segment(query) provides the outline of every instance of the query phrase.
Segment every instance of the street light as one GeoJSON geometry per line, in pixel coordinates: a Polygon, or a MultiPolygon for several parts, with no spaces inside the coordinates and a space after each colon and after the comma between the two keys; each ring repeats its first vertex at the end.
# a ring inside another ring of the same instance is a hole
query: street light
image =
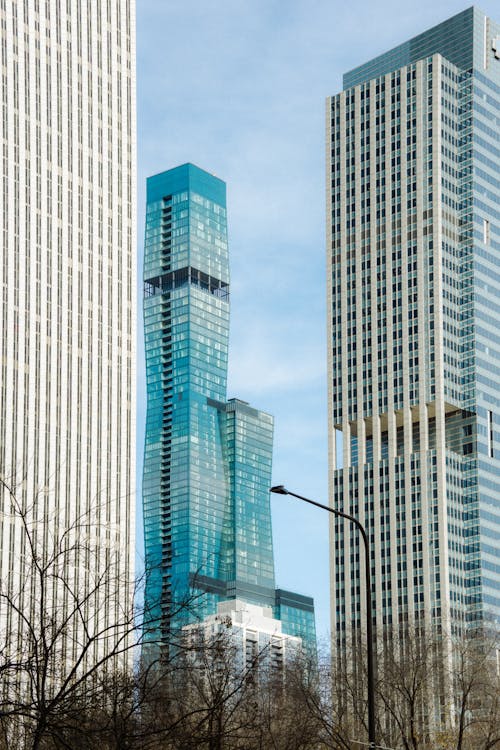
{"type": "Polygon", "coordinates": [[[366,593],[366,620],[367,654],[368,700],[368,722],[369,748],[375,750],[376,748],[375,731],[375,710],[374,677],[373,641],[372,622],[372,603],[370,562],[368,537],[365,529],[358,519],[348,514],[312,500],[288,490],[282,485],[278,485],[270,488],[270,492],[278,494],[293,496],[307,503],[328,511],[336,516],[347,519],[357,527],[363,539],[365,550],[365,571],[366,593]]]}

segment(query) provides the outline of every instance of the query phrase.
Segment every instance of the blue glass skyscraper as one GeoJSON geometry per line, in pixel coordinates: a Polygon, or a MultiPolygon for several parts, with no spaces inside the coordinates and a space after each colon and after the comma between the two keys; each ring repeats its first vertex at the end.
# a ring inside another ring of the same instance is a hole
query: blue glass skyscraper
{"type": "MultiPolygon", "coordinates": [[[[215,613],[218,601],[235,598],[280,610],[275,588],[269,490],[271,481],[273,418],[237,399],[226,400],[229,322],[229,273],[225,183],[190,163],[148,178],[144,270],[144,320],[148,396],[143,485],[146,580],[147,642],[166,643],[179,627],[215,613]]],[[[314,616],[311,598],[297,597],[291,611],[284,610],[283,629],[314,642],[314,616]]]]}

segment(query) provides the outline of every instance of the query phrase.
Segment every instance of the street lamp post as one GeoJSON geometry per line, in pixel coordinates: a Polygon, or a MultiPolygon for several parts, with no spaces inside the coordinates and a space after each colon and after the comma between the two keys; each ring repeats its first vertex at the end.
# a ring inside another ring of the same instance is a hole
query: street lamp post
{"type": "Polygon", "coordinates": [[[276,485],[269,490],[274,493],[293,496],[307,503],[328,511],[336,516],[344,518],[355,524],[361,535],[364,543],[365,553],[366,611],[367,665],[368,691],[368,724],[369,746],[370,750],[376,750],[375,729],[375,709],[374,676],[373,640],[372,617],[372,602],[370,561],[368,536],[365,529],[358,519],[350,515],[290,491],[282,485],[276,485]]]}

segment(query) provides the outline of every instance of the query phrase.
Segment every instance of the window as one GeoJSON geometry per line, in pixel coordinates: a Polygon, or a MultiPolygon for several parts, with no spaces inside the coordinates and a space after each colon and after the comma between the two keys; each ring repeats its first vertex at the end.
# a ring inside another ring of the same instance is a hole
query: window
{"type": "Polygon", "coordinates": [[[490,243],[490,224],[489,220],[485,219],[483,219],[483,240],[484,244],[489,245],[490,243]]]}
{"type": "Polygon", "coordinates": [[[487,430],[488,452],[488,457],[494,457],[494,440],[493,417],[493,411],[487,411],[487,430]]]}

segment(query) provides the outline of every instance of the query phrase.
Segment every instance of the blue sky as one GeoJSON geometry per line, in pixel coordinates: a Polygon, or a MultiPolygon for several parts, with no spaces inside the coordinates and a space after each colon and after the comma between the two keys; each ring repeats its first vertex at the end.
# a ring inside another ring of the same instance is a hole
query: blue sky
{"type": "MultiPolygon", "coordinates": [[[[137,0],[138,206],[139,279],[142,274],[142,247],[146,176],[189,161],[215,174],[227,182],[231,277],[231,329],[228,397],[236,396],[275,416],[274,483],[284,483],[291,489],[324,503],[327,499],[326,332],[324,152],[325,97],[341,90],[343,73],[469,6],[456,1],[350,0],[137,0]]],[[[288,497],[274,496],[272,502],[277,585],[315,597],[319,638],[326,638],[329,618],[328,543],[328,515],[288,497]]],[[[145,403],[141,320],[138,327],[138,468],[142,461],[145,403]]],[[[498,0],[481,3],[482,10],[498,20],[498,0]]]]}

